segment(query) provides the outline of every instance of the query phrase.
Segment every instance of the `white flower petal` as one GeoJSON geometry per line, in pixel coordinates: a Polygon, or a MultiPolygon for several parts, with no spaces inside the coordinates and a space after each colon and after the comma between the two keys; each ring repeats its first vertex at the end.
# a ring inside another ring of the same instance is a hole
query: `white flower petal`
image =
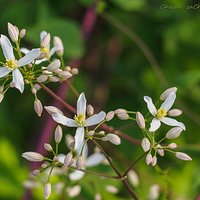
{"type": "Polygon", "coordinates": [[[46,31],[42,31],[40,34],[40,41],[44,40],[43,39],[47,34],[47,32],[46,31]]]}
{"type": "Polygon", "coordinates": [[[77,101],[77,115],[82,114],[85,116],[86,110],[86,101],[85,94],[83,93],[81,93],[77,101]]]}
{"type": "Polygon", "coordinates": [[[64,164],[64,162],[66,155],[62,154],[58,154],[58,159],[60,163],[64,164]]]}
{"type": "Polygon", "coordinates": [[[176,126],[180,127],[184,130],[186,130],[186,128],[184,124],[180,122],[179,122],[176,120],[171,118],[165,117],[161,119],[162,122],[167,125],[172,126],[176,126]]]}
{"type": "Polygon", "coordinates": [[[6,60],[11,59],[11,60],[15,60],[15,58],[13,52],[13,48],[9,40],[5,35],[1,35],[0,41],[4,56],[5,56],[6,60]]]}
{"type": "Polygon", "coordinates": [[[85,165],[88,167],[92,167],[97,165],[101,163],[102,163],[102,162],[105,158],[105,156],[103,154],[99,153],[95,153],[91,155],[87,158],[85,165]]]}
{"type": "Polygon", "coordinates": [[[172,93],[167,97],[163,103],[160,108],[164,108],[166,111],[170,111],[169,110],[172,106],[173,105],[176,98],[176,94],[174,92],[172,93]]]}
{"type": "Polygon", "coordinates": [[[82,127],[78,127],[76,131],[75,138],[74,136],[75,140],[75,148],[74,149],[78,152],[76,153],[80,154],[80,149],[81,149],[84,142],[84,128],[82,127]]]}
{"type": "Polygon", "coordinates": [[[156,131],[160,126],[161,124],[160,120],[159,120],[155,118],[153,118],[152,122],[151,122],[149,131],[152,132],[156,131]]]}
{"type": "Polygon", "coordinates": [[[4,77],[5,76],[12,71],[6,67],[0,67],[0,78],[4,77]]]}
{"type": "Polygon", "coordinates": [[[24,90],[24,82],[23,77],[19,69],[16,69],[12,71],[14,86],[15,84],[15,88],[19,89],[22,94],[24,90]]]}
{"type": "Polygon", "coordinates": [[[81,179],[82,179],[85,174],[84,172],[76,170],[77,171],[75,171],[70,174],[69,175],[70,180],[73,181],[77,181],[81,179]]]}
{"type": "Polygon", "coordinates": [[[144,100],[147,104],[148,109],[150,113],[154,116],[156,115],[157,111],[157,110],[154,104],[153,103],[151,98],[147,96],[144,96],[144,100]]]}
{"type": "Polygon", "coordinates": [[[25,55],[25,56],[18,60],[18,65],[19,67],[24,66],[30,63],[35,59],[38,57],[39,57],[40,53],[40,49],[38,47],[37,49],[33,49],[25,55]]]}
{"type": "Polygon", "coordinates": [[[30,52],[30,50],[26,48],[22,48],[20,49],[22,53],[26,54],[30,52]]]}
{"type": "Polygon", "coordinates": [[[77,127],[77,122],[76,124],[75,120],[68,118],[63,115],[59,113],[54,113],[56,114],[52,114],[52,117],[54,120],[55,121],[58,123],[62,124],[69,127],[77,127]]]}
{"type": "Polygon", "coordinates": [[[87,158],[88,156],[88,147],[87,142],[84,146],[82,155],[83,155],[84,158],[87,158]]]}
{"type": "Polygon", "coordinates": [[[59,46],[51,48],[50,53],[50,57],[57,51],[62,51],[63,49],[63,47],[60,47],[59,46]]]}
{"type": "Polygon", "coordinates": [[[99,123],[105,119],[106,115],[106,113],[102,111],[97,114],[92,115],[92,116],[87,119],[86,118],[85,125],[84,124],[85,127],[94,125],[99,123]]]}

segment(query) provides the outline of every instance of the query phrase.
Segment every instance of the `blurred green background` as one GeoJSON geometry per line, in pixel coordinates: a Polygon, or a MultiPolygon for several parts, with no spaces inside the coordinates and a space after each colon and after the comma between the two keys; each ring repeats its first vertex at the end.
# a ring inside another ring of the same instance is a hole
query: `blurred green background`
{"type": "MultiPolygon", "coordinates": [[[[74,85],[81,91],[85,91],[88,101],[100,109],[107,111],[122,108],[147,113],[146,105],[143,100],[144,94],[152,97],[154,101],[158,100],[159,96],[167,87],[178,86],[177,99],[175,106],[184,110],[184,115],[178,118],[186,125],[187,129],[179,138],[174,140],[180,147],[180,151],[187,152],[193,159],[192,163],[181,161],[168,154],[163,158],[159,158],[159,167],[154,168],[145,165],[144,158],[135,168],[141,182],[134,188],[140,199],[147,199],[150,186],[154,184],[159,184],[161,188],[160,199],[185,200],[197,199],[200,194],[200,170],[199,166],[200,138],[199,130],[200,124],[200,69],[199,65],[200,57],[200,2],[187,0],[178,1],[172,0],[165,1],[145,0],[109,0],[100,5],[105,8],[103,13],[99,15],[88,41],[84,43],[81,33],[81,24],[87,9],[93,4],[93,0],[79,0],[69,1],[59,0],[55,1],[51,0],[0,0],[0,33],[7,35],[7,22],[11,22],[21,28],[27,28],[27,34],[24,40],[24,45],[34,47],[39,46],[39,33],[43,30],[49,31],[52,35],[57,35],[62,38],[65,46],[65,63],[72,59],[81,59],[80,74],[74,80],[74,85]],[[144,50],[149,59],[145,57],[144,50]]],[[[34,149],[37,143],[44,124],[46,115],[39,119],[33,111],[33,97],[27,89],[22,96],[16,89],[9,89],[0,107],[0,199],[7,200],[23,199],[24,190],[22,182],[28,178],[28,165],[21,157],[22,152],[34,149]]],[[[120,146],[106,145],[107,150],[121,171],[125,170],[130,160],[134,160],[142,154],[141,148],[124,141],[120,146]]],[[[115,195],[104,192],[104,181],[98,179],[92,183],[98,185],[98,190],[102,191],[103,199],[130,199],[120,182],[108,180],[106,183],[118,186],[120,193],[115,195]]],[[[90,189],[93,177],[86,176],[80,183],[82,187],[82,193],[74,199],[94,199],[94,191],[90,189]]],[[[135,125],[122,131],[140,140],[143,135],[135,125]]],[[[51,103],[51,98],[41,91],[40,97],[44,105],[51,103]]],[[[128,123],[124,121],[120,124],[118,119],[109,124],[117,128],[128,123]]],[[[42,199],[42,187],[36,191],[34,199],[42,199]]],[[[71,93],[69,102],[73,102],[75,98],[71,93]]],[[[104,171],[112,173],[108,166],[104,171]]],[[[4,59],[1,53],[0,60],[4,59]]]]}

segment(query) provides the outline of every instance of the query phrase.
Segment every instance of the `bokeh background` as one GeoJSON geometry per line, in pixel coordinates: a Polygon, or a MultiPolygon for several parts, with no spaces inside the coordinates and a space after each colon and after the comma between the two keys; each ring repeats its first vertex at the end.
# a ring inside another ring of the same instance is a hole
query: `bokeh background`
{"type": "MultiPolygon", "coordinates": [[[[7,21],[15,24],[20,28],[27,28],[27,34],[23,42],[25,46],[35,47],[39,46],[39,32],[45,30],[62,38],[65,46],[65,53],[64,57],[67,64],[72,59],[80,59],[80,74],[72,81],[79,91],[85,91],[89,102],[95,105],[97,111],[101,109],[108,111],[120,108],[147,113],[147,109],[143,99],[143,95],[149,95],[156,101],[166,88],[174,86],[178,88],[175,106],[182,109],[185,113],[178,119],[186,125],[187,129],[180,138],[173,140],[180,146],[179,150],[187,153],[193,158],[192,162],[180,161],[168,153],[164,158],[159,158],[159,167],[152,167],[146,166],[144,159],[134,168],[139,177],[139,185],[134,188],[140,199],[148,199],[149,188],[154,184],[159,184],[161,194],[159,199],[184,200],[196,200],[200,194],[200,170],[199,166],[200,160],[199,130],[200,126],[200,61],[200,1],[188,0],[177,1],[173,0],[158,1],[152,0],[109,0],[100,4],[98,11],[104,10],[104,12],[98,15],[91,33],[87,41],[83,41],[81,26],[85,14],[92,5],[94,0],[79,0],[69,1],[59,0],[55,1],[51,0],[0,0],[0,28],[1,34],[7,34],[7,21]]],[[[7,200],[23,199],[24,191],[23,182],[29,178],[28,163],[20,157],[22,152],[35,149],[46,121],[47,114],[43,114],[40,120],[33,111],[33,97],[28,88],[22,96],[16,89],[11,89],[7,93],[3,101],[0,105],[0,199],[7,200]]],[[[102,192],[103,199],[130,199],[120,182],[86,176],[80,183],[82,190],[81,194],[73,199],[94,199],[95,192],[91,185],[98,191],[102,192]],[[104,183],[115,185],[119,188],[119,194],[111,194],[105,191],[104,183]]],[[[121,146],[105,145],[105,147],[121,171],[124,171],[130,162],[142,154],[141,148],[123,140],[121,146]]],[[[143,139],[142,134],[134,124],[122,129],[125,133],[139,140],[143,139]]],[[[39,96],[45,106],[50,104],[53,100],[42,91],[39,96]]],[[[43,199],[42,187],[34,191],[34,200],[43,199]]],[[[129,124],[116,119],[110,124],[116,128],[129,124]]],[[[67,101],[75,105],[75,98],[70,91],[67,101]]],[[[110,168],[101,166],[96,169],[112,173],[110,168]]],[[[51,85],[52,89],[56,91],[58,85],[51,85]]],[[[166,134],[165,126],[159,134],[166,134]]],[[[0,61],[4,59],[1,52],[0,61]]],[[[70,132],[66,128],[64,132],[70,132]]],[[[58,199],[57,196],[50,199],[58,199]]]]}

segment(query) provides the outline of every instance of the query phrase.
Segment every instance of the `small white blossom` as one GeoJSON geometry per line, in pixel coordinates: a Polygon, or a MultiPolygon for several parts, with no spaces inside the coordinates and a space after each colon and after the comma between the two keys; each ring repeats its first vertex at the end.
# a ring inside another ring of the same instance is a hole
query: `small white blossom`
{"type": "Polygon", "coordinates": [[[15,26],[10,23],[8,23],[8,33],[10,37],[13,42],[17,42],[18,40],[19,35],[19,31],[18,27],[15,26]]]}

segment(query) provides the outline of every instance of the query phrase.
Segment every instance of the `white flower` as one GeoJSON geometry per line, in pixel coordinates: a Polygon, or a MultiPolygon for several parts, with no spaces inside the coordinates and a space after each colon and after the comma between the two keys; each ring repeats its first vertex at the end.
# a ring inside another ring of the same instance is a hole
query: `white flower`
{"type": "MultiPolygon", "coordinates": [[[[86,101],[85,94],[83,93],[81,93],[77,101],[77,115],[75,115],[73,119],[71,119],[58,112],[52,112],[52,110],[51,108],[51,112],[49,112],[52,116],[54,120],[58,123],[62,124],[69,127],[77,127],[76,133],[75,136],[75,150],[78,151],[82,147],[84,140],[84,127],[92,126],[98,124],[103,120],[105,119],[106,113],[102,111],[97,114],[95,114],[86,119],[86,101]]],[[[48,111],[49,106],[47,106],[44,108],[48,111]]]]}
{"type": "Polygon", "coordinates": [[[177,121],[177,120],[167,117],[166,117],[175,100],[176,96],[176,95],[173,91],[171,94],[167,96],[167,97],[158,110],[156,108],[154,104],[153,103],[151,98],[147,96],[144,96],[144,100],[147,104],[147,106],[150,112],[154,117],[151,123],[151,125],[149,131],[152,132],[156,131],[160,126],[162,121],[165,125],[181,127],[184,131],[185,129],[185,125],[182,123],[177,121]]]}
{"type": "Polygon", "coordinates": [[[1,35],[0,41],[4,56],[5,56],[6,60],[6,61],[5,65],[0,67],[0,78],[4,77],[11,72],[12,72],[13,79],[14,85],[17,89],[19,89],[22,94],[24,90],[24,82],[23,77],[19,69],[21,67],[26,65],[30,63],[36,58],[40,55],[40,49],[34,49],[30,51],[30,52],[20,59],[18,60],[15,59],[13,51],[13,48],[9,40],[5,35],[1,35]]]}

